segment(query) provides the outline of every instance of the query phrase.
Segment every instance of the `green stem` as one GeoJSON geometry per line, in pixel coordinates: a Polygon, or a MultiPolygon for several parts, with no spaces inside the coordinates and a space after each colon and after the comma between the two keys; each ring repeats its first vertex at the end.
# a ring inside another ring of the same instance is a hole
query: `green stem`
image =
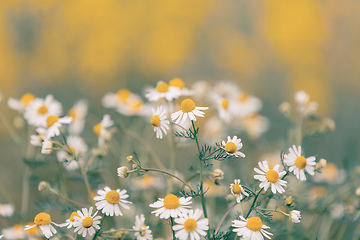
{"type": "Polygon", "coordinates": [[[274,209],[270,209],[258,208],[254,208],[252,209],[265,211],[274,212],[281,213],[285,215],[286,216],[290,216],[290,215],[282,211],[274,209]]]}
{"type": "Polygon", "coordinates": [[[171,230],[172,232],[173,240],[176,240],[175,233],[174,229],[173,231],[174,222],[172,217],[170,217],[171,230]]]}
{"type": "Polygon", "coordinates": [[[261,188],[256,194],[253,201],[251,206],[248,212],[245,217],[245,219],[247,219],[251,212],[253,210],[258,197],[262,190],[261,188]]]}
{"type": "Polygon", "coordinates": [[[91,189],[85,170],[84,172],[84,167],[79,161],[78,164],[79,162],[79,166],[81,173],[81,174],[83,178],[88,195],[89,199],[89,200],[92,204],[93,205],[94,205],[94,201],[92,197],[91,189]]]}
{"type": "Polygon", "coordinates": [[[202,160],[207,160],[208,156],[209,157],[220,150],[222,149],[220,148],[217,149],[207,155],[206,157],[202,158],[202,160]]]}
{"type": "MultiPolygon", "coordinates": [[[[175,149],[176,149],[175,145],[175,141],[174,136],[173,134],[169,134],[170,142],[170,171],[173,172],[175,168],[176,158],[175,149]]],[[[172,190],[173,184],[173,180],[171,177],[168,182],[168,191],[171,192],[172,190]]],[[[173,127],[174,126],[170,125],[170,132],[173,133],[173,127]]]]}
{"type": "Polygon", "coordinates": [[[101,235],[102,231],[101,233],[101,227],[106,215],[103,215],[103,216],[100,223],[100,227],[96,232],[93,238],[92,239],[92,240],[96,240],[97,237],[101,235]]]}
{"type": "Polygon", "coordinates": [[[87,206],[76,201],[72,200],[52,189],[50,189],[50,192],[54,193],[56,195],[60,198],[69,202],[79,207],[86,208],[87,206]]]}
{"type": "Polygon", "coordinates": [[[246,189],[254,195],[255,195],[255,192],[254,192],[249,188],[247,186],[241,185],[242,187],[246,189]]]}
{"type": "Polygon", "coordinates": [[[25,166],[23,178],[23,182],[22,187],[23,185],[22,191],[21,210],[21,217],[23,221],[26,220],[28,209],[29,198],[30,190],[30,179],[31,171],[27,164],[25,162],[25,166]]]}
{"type": "Polygon", "coordinates": [[[220,228],[226,217],[230,212],[237,204],[238,203],[234,203],[228,210],[224,215],[220,222],[219,223],[214,233],[215,236],[217,233],[220,229],[220,228]]]}

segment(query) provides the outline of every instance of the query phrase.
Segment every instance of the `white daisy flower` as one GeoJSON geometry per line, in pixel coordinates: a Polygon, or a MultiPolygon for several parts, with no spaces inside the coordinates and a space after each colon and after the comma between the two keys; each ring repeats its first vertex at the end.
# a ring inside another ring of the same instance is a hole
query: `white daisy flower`
{"type": "Polygon", "coordinates": [[[273,234],[263,229],[267,229],[271,228],[263,224],[261,219],[258,217],[251,217],[247,219],[243,218],[245,217],[240,216],[240,220],[233,220],[233,224],[232,226],[234,227],[233,232],[236,232],[238,236],[242,236],[244,240],[263,240],[264,236],[269,239],[271,239],[270,235],[274,235],[273,234]]]}
{"type": "Polygon", "coordinates": [[[293,210],[290,212],[290,216],[289,216],[291,221],[294,223],[300,223],[301,216],[301,212],[297,210],[293,210]]]}
{"type": "Polygon", "coordinates": [[[171,217],[174,218],[181,216],[182,213],[187,213],[191,207],[192,206],[188,206],[192,203],[191,201],[192,197],[186,197],[188,198],[181,197],[179,198],[173,194],[169,194],[164,198],[159,198],[159,200],[149,205],[150,207],[155,208],[157,209],[151,212],[155,214],[155,216],[159,216],[162,219],[167,219],[171,217]]]}
{"type": "Polygon", "coordinates": [[[98,136],[98,144],[99,146],[103,146],[105,142],[106,139],[110,138],[110,131],[108,130],[109,126],[110,128],[114,123],[111,119],[110,115],[106,114],[105,116],[104,114],[102,121],[94,126],[93,128],[93,132],[98,136]]]}
{"type": "Polygon", "coordinates": [[[222,144],[222,145],[227,153],[227,154],[236,156],[237,157],[245,157],[245,154],[239,151],[243,146],[243,143],[242,143],[240,138],[237,138],[237,136],[233,136],[232,140],[229,135],[226,143],[223,139],[222,144]]]}
{"type": "Polygon", "coordinates": [[[177,232],[175,232],[175,237],[180,239],[181,240],[185,240],[189,239],[193,240],[195,239],[200,240],[201,236],[205,237],[208,233],[206,232],[209,228],[209,220],[206,218],[199,220],[202,215],[202,211],[196,208],[195,213],[192,209],[187,213],[183,213],[183,215],[178,218],[177,217],[174,221],[179,225],[173,225],[173,230],[177,232]]]}
{"type": "Polygon", "coordinates": [[[298,110],[301,114],[306,115],[314,113],[318,110],[319,106],[320,105],[316,102],[311,102],[310,99],[310,95],[304,91],[303,90],[299,90],[301,91],[296,92],[294,97],[297,104],[297,106],[298,110]]]}
{"type": "Polygon", "coordinates": [[[305,169],[307,173],[314,176],[314,171],[316,163],[315,160],[317,159],[313,156],[306,158],[301,154],[301,146],[298,146],[298,149],[294,144],[293,147],[289,149],[289,153],[284,155],[284,163],[288,165],[289,167],[289,171],[294,173],[297,179],[301,179],[299,180],[304,181],[306,180],[305,171],[305,169]]]}
{"type": "Polygon", "coordinates": [[[47,239],[51,237],[58,232],[56,230],[51,224],[53,224],[56,226],[61,226],[51,221],[51,219],[50,215],[44,212],[40,212],[42,213],[37,214],[34,219],[34,224],[32,225],[26,225],[24,229],[24,230],[28,230],[37,226],[38,226],[47,239]]]}
{"type": "Polygon", "coordinates": [[[121,114],[128,116],[138,116],[145,115],[147,111],[147,110],[144,103],[140,97],[141,96],[135,95],[137,94],[132,94],[130,98],[123,104],[119,104],[116,108],[117,111],[121,114]]]}
{"type": "Polygon", "coordinates": [[[236,103],[236,110],[235,112],[236,116],[240,117],[244,117],[248,116],[257,112],[261,109],[262,105],[262,104],[261,100],[254,96],[250,95],[246,92],[240,91],[240,92],[238,95],[236,103]]]}
{"type": "Polygon", "coordinates": [[[20,224],[16,224],[9,228],[6,228],[2,230],[2,233],[5,239],[20,240],[25,238],[26,237],[26,233],[24,229],[24,226],[20,224]]]}
{"type": "Polygon", "coordinates": [[[46,118],[47,136],[49,138],[60,135],[60,128],[62,125],[63,124],[70,124],[72,121],[72,117],[66,116],[62,118],[55,116],[51,115],[46,118]]]}
{"type": "Polygon", "coordinates": [[[123,88],[125,89],[121,89],[115,93],[111,92],[105,94],[101,101],[103,106],[107,108],[117,108],[119,105],[126,104],[128,101],[133,95],[133,94],[130,90],[123,88]]]}
{"type": "Polygon", "coordinates": [[[0,204],[0,216],[6,217],[10,217],[14,214],[15,208],[15,206],[13,204],[9,203],[7,204],[0,204]]]}
{"type": "Polygon", "coordinates": [[[133,204],[129,201],[123,199],[128,199],[129,195],[128,196],[126,189],[120,190],[121,189],[112,190],[108,187],[105,187],[104,190],[98,190],[97,195],[98,193],[98,195],[94,197],[94,201],[99,201],[95,204],[98,210],[102,209],[102,213],[103,213],[108,216],[121,216],[123,215],[121,211],[120,210],[120,206],[126,209],[129,209],[129,205],[128,207],[127,204],[133,204]]]}
{"type": "Polygon", "coordinates": [[[269,128],[269,121],[267,118],[260,115],[256,113],[247,116],[243,118],[239,119],[239,124],[248,134],[252,139],[257,139],[261,135],[266,132],[269,128]]]}
{"type": "Polygon", "coordinates": [[[29,93],[27,93],[23,95],[19,100],[11,97],[8,100],[8,104],[9,108],[10,108],[19,112],[19,113],[23,113],[29,104],[36,98],[33,94],[29,93]]]}
{"type": "Polygon", "coordinates": [[[88,150],[88,147],[84,140],[84,139],[79,136],[69,136],[66,141],[69,148],[71,148],[67,151],[63,149],[59,150],[56,152],[57,158],[61,163],[63,163],[66,169],[71,171],[79,168],[79,166],[78,162],[74,160],[74,156],[78,156],[78,161],[83,161],[83,157],[88,150]],[[69,154],[69,152],[71,152],[74,154],[69,154]]]}
{"type": "Polygon", "coordinates": [[[47,154],[47,155],[51,153],[53,150],[53,145],[50,139],[44,139],[43,143],[42,141],[42,146],[41,153],[43,154],[47,154]]]}
{"type": "Polygon", "coordinates": [[[36,130],[37,134],[34,134],[30,136],[30,144],[34,146],[42,146],[42,143],[44,139],[45,141],[47,134],[47,129],[43,128],[36,128],[36,130]]]}
{"type": "Polygon", "coordinates": [[[260,169],[254,167],[254,171],[261,175],[254,175],[254,178],[260,181],[261,181],[260,188],[264,188],[264,191],[268,191],[267,190],[271,184],[271,190],[275,195],[277,191],[281,194],[285,192],[284,188],[281,186],[286,186],[287,182],[281,179],[286,173],[286,171],[279,172],[280,165],[276,164],[273,169],[270,169],[267,161],[265,160],[263,161],[258,163],[260,169]]]}
{"type": "Polygon", "coordinates": [[[87,233],[89,236],[94,235],[96,231],[95,229],[100,229],[100,225],[99,227],[101,216],[96,216],[98,212],[95,212],[92,216],[93,207],[88,208],[90,209],[84,208],[82,208],[82,211],[76,211],[79,216],[74,216],[75,222],[74,220],[73,227],[75,227],[74,233],[75,232],[76,234],[76,232],[83,237],[86,237],[87,233]]]}
{"type": "Polygon", "coordinates": [[[232,182],[230,185],[231,194],[232,193],[235,197],[236,195],[236,199],[237,203],[241,203],[239,202],[243,199],[243,195],[248,197],[249,195],[243,188],[240,184],[241,180],[239,179],[235,179],[233,184],[232,182]]]}
{"type": "Polygon", "coordinates": [[[87,114],[88,108],[88,104],[86,100],[80,100],[75,103],[75,104],[69,111],[67,115],[71,117],[73,119],[69,126],[69,131],[70,135],[78,135],[83,131],[85,124],[85,119],[87,114]]]}
{"type": "Polygon", "coordinates": [[[188,118],[193,121],[196,121],[196,117],[194,116],[203,117],[204,117],[205,114],[199,110],[206,110],[209,108],[207,107],[198,107],[196,106],[194,101],[190,99],[186,99],[181,102],[181,110],[180,110],[176,112],[171,115],[172,120],[174,121],[176,120],[175,124],[180,124],[184,123],[187,118],[188,118]]]}
{"type": "Polygon", "coordinates": [[[154,131],[156,134],[156,138],[158,138],[162,139],[163,135],[164,134],[162,133],[167,134],[167,130],[169,130],[169,126],[168,126],[170,122],[167,120],[166,111],[162,106],[159,106],[156,110],[152,109],[153,115],[150,121],[150,122],[154,127],[154,131]]]}
{"type": "Polygon", "coordinates": [[[135,224],[132,228],[137,231],[139,231],[140,232],[135,232],[134,234],[137,239],[138,240],[152,240],[153,238],[151,232],[148,225],[147,227],[145,224],[145,218],[143,214],[141,214],[140,217],[138,216],[135,217],[135,224]]]}
{"type": "Polygon", "coordinates": [[[146,92],[145,97],[148,98],[149,101],[157,101],[163,98],[164,98],[168,101],[170,101],[174,99],[177,99],[180,95],[180,91],[176,88],[170,88],[168,84],[162,81],[159,81],[156,87],[147,89],[146,92]]]}
{"type": "Polygon", "coordinates": [[[61,224],[61,227],[63,227],[67,226],[67,228],[70,228],[74,226],[75,221],[75,217],[76,217],[80,218],[80,215],[76,212],[72,212],[69,218],[69,220],[68,218],[64,224],[61,224]]]}
{"type": "Polygon", "coordinates": [[[29,124],[34,126],[41,127],[46,127],[47,123],[46,122],[48,116],[60,116],[62,113],[62,107],[60,103],[54,99],[52,95],[47,95],[45,99],[43,99],[37,98],[32,101],[26,109],[24,116],[27,120],[29,124]]]}
{"type": "Polygon", "coordinates": [[[175,78],[169,81],[169,89],[174,88],[176,92],[177,90],[179,93],[179,97],[182,96],[188,96],[193,94],[193,90],[192,92],[191,90],[186,88],[185,85],[184,81],[181,81],[183,80],[179,78],[175,78]]]}

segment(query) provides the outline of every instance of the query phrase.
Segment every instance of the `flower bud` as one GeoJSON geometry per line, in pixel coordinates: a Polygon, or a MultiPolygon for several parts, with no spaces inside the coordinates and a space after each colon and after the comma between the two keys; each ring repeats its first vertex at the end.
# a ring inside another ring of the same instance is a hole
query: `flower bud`
{"type": "Polygon", "coordinates": [[[46,192],[50,190],[51,188],[49,183],[45,181],[41,181],[38,185],[38,190],[41,191],[46,192]]]}
{"type": "Polygon", "coordinates": [[[285,199],[285,203],[287,206],[291,206],[293,202],[292,196],[290,196],[285,199]]]}
{"type": "Polygon", "coordinates": [[[126,157],[126,160],[129,162],[131,162],[133,158],[134,157],[130,155],[126,157]]]}
{"type": "Polygon", "coordinates": [[[121,167],[120,166],[117,170],[118,176],[122,178],[124,178],[128,177],[129,173],[128,172],[128,168],[125,166],[121,167]]]}
{"type": "Polygon", "coordinates": [[[297,210],[293,210],[290,212],[290,216],[289,216],[291,221],[294,223],[300,223],[301,216],[301,212],[297,210]]]}

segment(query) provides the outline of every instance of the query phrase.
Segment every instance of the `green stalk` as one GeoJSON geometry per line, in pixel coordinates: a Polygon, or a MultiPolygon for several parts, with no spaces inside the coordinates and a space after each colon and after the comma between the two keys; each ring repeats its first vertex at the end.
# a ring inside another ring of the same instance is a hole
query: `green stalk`
{"type": "Polygon", "coordinates": [[[261,188],[256,194],[253,201],[251,206],[248,212],[245,217],[245,219],[247,219],[251,212],[253,210],[258,197],[262,190],[261,188]]]}
{"type": "Polygon", "coordinates": [[[170,217],[171,230],[172,232],[173,240],[176,240],[175,233],[174,229],[173,231],[174,222],[172,217],[170,217]]]}
{"type": "Polygon", "coordinates": [[[94,204],[94,200],[93,200],[90,186],[86,173],[84,170],[84,166],[79,162],[77,163],[79,163],[79,167],[81,172],[81,174],[83,178],[88,195],[89,199],[89,200],[92,204],[93,206],[94,204]]]}

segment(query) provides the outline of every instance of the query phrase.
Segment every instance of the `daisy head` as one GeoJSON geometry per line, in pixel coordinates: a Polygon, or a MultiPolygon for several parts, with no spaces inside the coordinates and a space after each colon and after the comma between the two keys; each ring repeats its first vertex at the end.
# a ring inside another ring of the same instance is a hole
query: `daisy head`
{"type": "Polygon", "coordinates": [[[239,151],[243,146],[243,145],[240,138],[237,138],[237,136],[234,136],[231,140],[230,136],[228,136],[227,141],[228,142],[222,141],[222,145],[225,150],[227,153],[227,154],[236,156],[237,157],[245,157],[245,154],[239,151]]]}
{"type": "Polygon", "coordinates": [[[192,99],[186,99],[181,102],[181,110],[180,110],[176,112],[171,115],[172,120],[175,121],[176,124],[180,124],[184,123],[187,118],[188,118],[193,121],[196,121],[196,116],[200,117],[204,117],[205,114],[199,110],[206,110],[209,108],[207,107],[197,107],[192,99]]]}
{"type": "Polygon", "coordinates": [[[232,182],[230,185],[231,194],[232,193],[235,197],[236,195],[236,199],[237,203],[241,203],[240,202],[243,198],[243,196],[247,196],[248,197],[249,195],[243,188],[240,184],[241,180],[239,179],[235,179],[233,184],[232,182]]]}
{"type": "Polygon", "coordinates": [[[179,225],[175,225],[174,224],[173,229],[175,232],[175,236],[181,240],[183,240],[192,239],[192,240],[201,238],[201,236],[206,236],[208,232],[206,232],[209,228],[208,223],[208,218],[200,219],[202,215],[202,211],[198,209],[194,210],[196,211],[191,210],[187,213],[181,214],[183,215],[178,218],[177,217],[174,221],[179,225]]]}
{"type": "Polygon", "coordinates": [[[73,170],[78,169],[79,165],[77,161],[73,160],[75,159],[75,156],[79,161],[83,161],[83,157],[87,151],[88,147],[84,140],[84,139],[79,136],[73,135],[74,136],[69,136],[66,141],[68,147],[65,151],[65,149],[58,150],[56,153],[58,160],[63,163],[65,168],[68,170],[73,170]]]}
{"type": "Polygon", "coordinates": [[[132,93],[131,97],[123,104],[119,104],[116,108],[117,111],[122,114],[128,116],[135,116],[144,115],[147,113],[147,109],[142,99],[136,94],[132,93]]]}
{"type": "Polygon", "coordinates": [[[83,131],[85,124],[85,118],[87,114],[88,108],[88,104],[86,100],[81,100],[77,102],[76,102],[74,106],[69,110],[68,115],[68,116],[72,117],[72,121],[69,127],[69,133],[74,135],[78,135],[83,131]]]}
{"type": "Polygon", "coordinates": [[[242,236],[244,239],[249,240],[263,240],[264,236],[269,239],[271,239],[270,235],[272,235],[271,233],[265,230],[270,228],[262,223],[262,220],[258,217],[251,217],[247,219],[243,218],[245,217],[240,216],[240,220],[233,220],[233,224],[232,227],[234,227],[233,232],[236,232],[238,236],[242,236]]]}
{"type": "Polygon", "coordinates": [[[238,95],[236,103],[236,113],[235,111],[236,116],[241,117],[245,117],[252,114],[257,112],[261,109],[262,105],[262,104],[261,100],[256,97],[251,95],[246,92],[242,91],[241,90],[238,94],[238,95]]]}
{"type": "Polygon", "coordinates": [[[114,123],[111,119],[110,115],[106,114],[105,116],[104,114],[102,121],[94,126],[93,128],[93,132],[98,136],[99,142],[98,140],[98,145],[100,146],[104,145],[105,141],[111,137],[111,134],[108,128],[112,126],[114,123]]]}
{"type": "Polygon", "coordinates": [[[98,212],[95,212],[92,216],[93,207],[88,208],[90,209],[84,208],[82,208],[82,211],[77,211],[78,216],[74,216],[75,222],[74,220],[73,227],[75,227],[74,233],[75,232],[76,232],[83,237],[86,237],[87,234],[91,235],[90,236],[95,234],[96,230],[94,229],[100,229],[100,225],[99,227],[101,216],[96,216],[98,212]]]}
{"type": "Polygon", "coordinates": [[[60,226],[57,224],[52,222],[51,219],[50,215],[44,212],[40,212],[42,213],[37,214],[34,219],[34,224],[32,225],[27,225],[25,226],[25,230],[28,230],[37,226],[38,226],[47,239],[51,237],[58,232],[56,230],[51,224],[58,226],[60,226]]]}
{"type": "Polygon", "coordinates": [[[75,217],[79,217],[80,219],[80,215],[75,211],[76,212],[72,212],[69,218],[69,220],[68,218],[64,224],[62,224],[62,227],[67,226],[67,228],[69,228],[73,227],[73,226],[75,222],[75,217]]]}
{"type": "Polygon", "coordinates": [[[37,134],[34,134],[30,136],[30,144],[34,146],[42,146],[42,143],[45,138],[46,140],[47,134],[47,129],[43,128],[36,128],[36,130],[37,134]]]}
{"type": "Polygon", "coordinates": [[[47,95],[45,99],[43,99],[37,98],[32,101],[26,109],[24,116],[27,120],[30,125],[41,127],[46,127],[47,125],[47,120],[48,116],[57,116],[61,115],[62,111],[62,107],[60,103],[61,102],[56,101],[52,95],[47,95]]]}
{"type": "Polygon", "coordinates": [[[51,153],[53,150],[53,144],[50,139],[47,139],[47,138],[42,142],[42,146],[41,153],[43,154],[47,154],[47,155],[51,153]]]}
{"type": "Polygon", "coordinates": [[[152,240],[153,238],[151,232],[151,231],[149,228],[149,226],[145,225],[145,218],[143,214],[142,213],[139,217],[138,214],[135,218],[135,224],[132,228],[138,232],[136,232],[134,234],[137,239],[138,240],[152,240]]]}
{"type": "Polygon", "coordinates": [[[93,198],[95,199],[93,200],[97,201],[96,206],[98,210],[102,210],[102,214],[103,213],[108,216],[121,216],[123,215],[121,211],[120,212],[120,207],[127,209],[130,207],[126,204],[131,204],[131,202],[126,200],[129,196],[126,190],[125,189],[121,190],[119,189],[113,190],[108,187],[105,187],[104,190],[98,190],[97,194],[99,194],[93,198]]]}
{"type": "Polygon", "coordinates": [[[315,113],[319,107],[319,103],[310,101],[310,95],[304,91],[303,90],[299,90],[301,91],[296,92],[294,97],[296,102],[299,113],[306,115],[315,113]]]}
{"type": "Polygon", "coordinates": [[[285,192],[283,186],[286,186],[287,182],[281,179],[286,173],[286,171],[279,172],[279,168],[280,168],[279,164],[275,164],[274,168],[270,169],[267,160],[258,163],[260,169],[254,167],[254,171],[260,175],[254,175],[254,178],[260,181],[261,181],[260,188],[264,188],[266,192],[269,187],[271,184],[271,190],[275,195],[277,191],[281,194],[285,192]]]}
{"type": "Polygon", "coordinates": [[[152,109],[153,113],[153,115],[150,121],[151,125],[153,125],[155,133],[156,133],[156,137],[162,139],[163,135],[164,134],[162,133],[167,134],[167,130],[169,130],[169,121],[167,120],[166,111],[162,106],[159,106],[156,110],[152,109]]]}
{"type": "Polygon", "coordinates": [[[72,117],[67,116],[62,118],[53,115],[49,115],[46,119],[46,123],[48,138],[61,135],[60,134],[60,128],[62,125],[63,124],[70,124],[72,121],[72,117]]]}
{"type": "Polygon", "coordinates": [[[155,216],[160,216],[161,219],[167,219],[170,217],[175,218],[181,216],[181,214],[185,212],[186,213],[190,207],[192,197],[186,197],[188,198],[181,197],[179,198],[173,194],[169,194],[164,198],[159,198],[159,200],[149,205],[150,207],[155,208],[157,209],[151,212],[155,214],[155,216]]]}
{"type": "Polygon", "coordinates": [[[149,99],[149,101],[157,101],[164,98],[168,101],[170,101],[174,99],[177,99],[180,95],[179,89],[170,87],[169,86],[166,82],[160,81],[156,84],[158,85],[154,88],[148,89],[146,95],[145,93],[145,97],[149,99]]]}
{"type": "Polygon", "coordinates": [[[193,92],[185,87],[185,83],[182,79],[178,78],[175,78],[169,81],[169,88],[173,88],[179,92],[179,96],[188,96],[193,94],[193,92]]]}
{"type": "Polygon", "coordinates": [[[18,111],[19,113],[23,113],[25,110],[34,99],[36,99],[36,98],[33,94],[29,93],[25,93],[20,99],[9,98],[8,101],[8,106],[12,109],[18,111]]]}
{"type": "Polygon", "coordinates": [[[289,216],[291,221],[294,223],[300,223],[301,216],[301,212],[297,210],[293,210],[290,212],[290,216],[289,216]]]}
{"type": "Polygon", "coordinates": [[[316,163],[315,160],[317,159],[313,156],[306,158],[302,155],[301,150],[301,146],[296,147],[294,144],[293,147],[289,149],[289,153],[285,154],[284,157],[284,163],[288,165],[289,167],[289,171],[294,173],[297,179],[301,179],[299,180],[304,181],[306,180],[305,171],[310,175],[314,175],[314,171],[316,163]]]}
{"type": "Polygon", "coordinates": [[[117,173],[119,177],[124,178],[125,178],[129,175],[128,171],[128,167],[124,166],[122,167],[117,168],[117,173]]]}
{"type": "Polygon", "coordinates": [[[16,224],[9,228],[4,228],[2,231],[3,235],[5,239],[24,239],[26,237],[26,233],[22,224],[16,224]]]}

